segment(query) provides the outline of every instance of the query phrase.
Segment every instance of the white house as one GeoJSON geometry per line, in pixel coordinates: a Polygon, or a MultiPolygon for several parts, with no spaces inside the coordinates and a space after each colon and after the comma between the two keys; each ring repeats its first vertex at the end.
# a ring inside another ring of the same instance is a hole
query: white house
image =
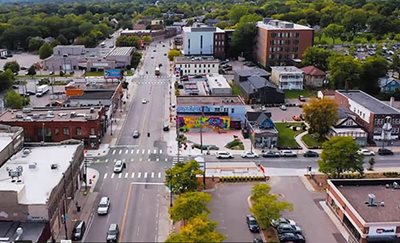
{"type": "Polygon", "coordinates": [[[183,55],[213,55],[214,45],[214,34],[218,28],[214,27],[211,27],[204,25],[195,24],[193,27],[183,27],[183,34],[182,32],[183,40],[183,55]]]}
{"type": "Polygon", "coordinates": [[[303,85],[304,75],[302,70],[294,66],[275,66],[271,67],[271,81],[279,86],[280,89],[287,90],[301,90],[303,89],[303,85]]]}

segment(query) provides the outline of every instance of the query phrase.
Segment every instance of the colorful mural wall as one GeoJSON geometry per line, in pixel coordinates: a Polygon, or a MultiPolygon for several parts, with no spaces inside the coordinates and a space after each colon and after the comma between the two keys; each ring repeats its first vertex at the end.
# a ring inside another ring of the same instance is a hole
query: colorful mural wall
{"type": "Polygon", "coordinates": [[[226,130],[230,129],[230,117],[228,116],[213,116],[205,117],[207,116],[202,117],[198,116],[191,116],[183,117],[179,116],[177,122],[177,123],[178,128],[184,128],[189,130],[192,128],[200,128],[200,119],[202,119],[203,128],[222,129],[226,130]]]}

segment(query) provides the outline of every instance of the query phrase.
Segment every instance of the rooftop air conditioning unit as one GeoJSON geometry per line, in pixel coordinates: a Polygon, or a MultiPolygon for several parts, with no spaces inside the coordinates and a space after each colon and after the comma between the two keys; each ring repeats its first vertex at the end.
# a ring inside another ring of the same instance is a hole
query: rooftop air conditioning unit
{"type": "Polygon", "coordinates": [[[32,117],[28,116],[24,118],[24,121],[33,121],[32,117]]]}
{"type": "Polygon", "coordinates": [[[28,167],[30,168],[28,169],[36,169],[37,163],[35,162],[31,162],[33,163],[30,163],[28,167]]]}
{"type": "Polygon", "coordinates": [[[70,118],[75,118],[76,116],[76,112],[71,112],[70,114],[70,118]]]}
{"type": "Polygon", "coordinates": [[[22,119],[25,117],[21,114],[16,114],[16,119],[22,119]]]}
{"type": "Polygon", "coordinates": [[[30,108],[23,108],[22,111],[24,113],[29,113],[33,110],[30,108]]]}
{"type": "Polygon", "coordinates": [[[55,170],[59,167],[58,166],[57,164],[51,164],[51,170],[55,170]]]}
{"type": "Polygon", "coordinates": [[[90,113],[94,113],[94,108],[92,108],[94,107],[90,108],[90,113]]]}
{"type": "Polygon", "coordinates": [[[33,116],[33,119],[39,119],[40,118],[40,114],[33,114],[32,118],[33,116]]]}

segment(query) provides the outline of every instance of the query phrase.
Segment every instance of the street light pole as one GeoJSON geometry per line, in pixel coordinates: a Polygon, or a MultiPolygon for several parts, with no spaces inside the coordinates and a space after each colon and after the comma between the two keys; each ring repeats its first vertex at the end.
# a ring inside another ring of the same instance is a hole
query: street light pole
{"type": "MultiPolygon", "coordinates": [[[[110,114],[110,131],[111,133],[110,134],[111,136],[114,134],[112,133],[112,123],[114,122],[112,121],[112,113],[110,114]]],[[[112,111],[111,111],[112,112],[112,111]]]]}

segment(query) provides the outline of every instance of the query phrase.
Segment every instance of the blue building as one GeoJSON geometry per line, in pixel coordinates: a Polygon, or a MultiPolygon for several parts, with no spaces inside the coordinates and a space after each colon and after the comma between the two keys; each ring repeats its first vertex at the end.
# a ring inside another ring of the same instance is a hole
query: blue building
{"type": "Polygon", "coordinates": [[[381,87],[381,92],[385,93],[389,93],[393,92],[397,89],[400,88],[400,80],[393,78],[394,77],[384,76],[386,77],[379,78],[378,82],[379,84],[380,89],[381,87]]]}

